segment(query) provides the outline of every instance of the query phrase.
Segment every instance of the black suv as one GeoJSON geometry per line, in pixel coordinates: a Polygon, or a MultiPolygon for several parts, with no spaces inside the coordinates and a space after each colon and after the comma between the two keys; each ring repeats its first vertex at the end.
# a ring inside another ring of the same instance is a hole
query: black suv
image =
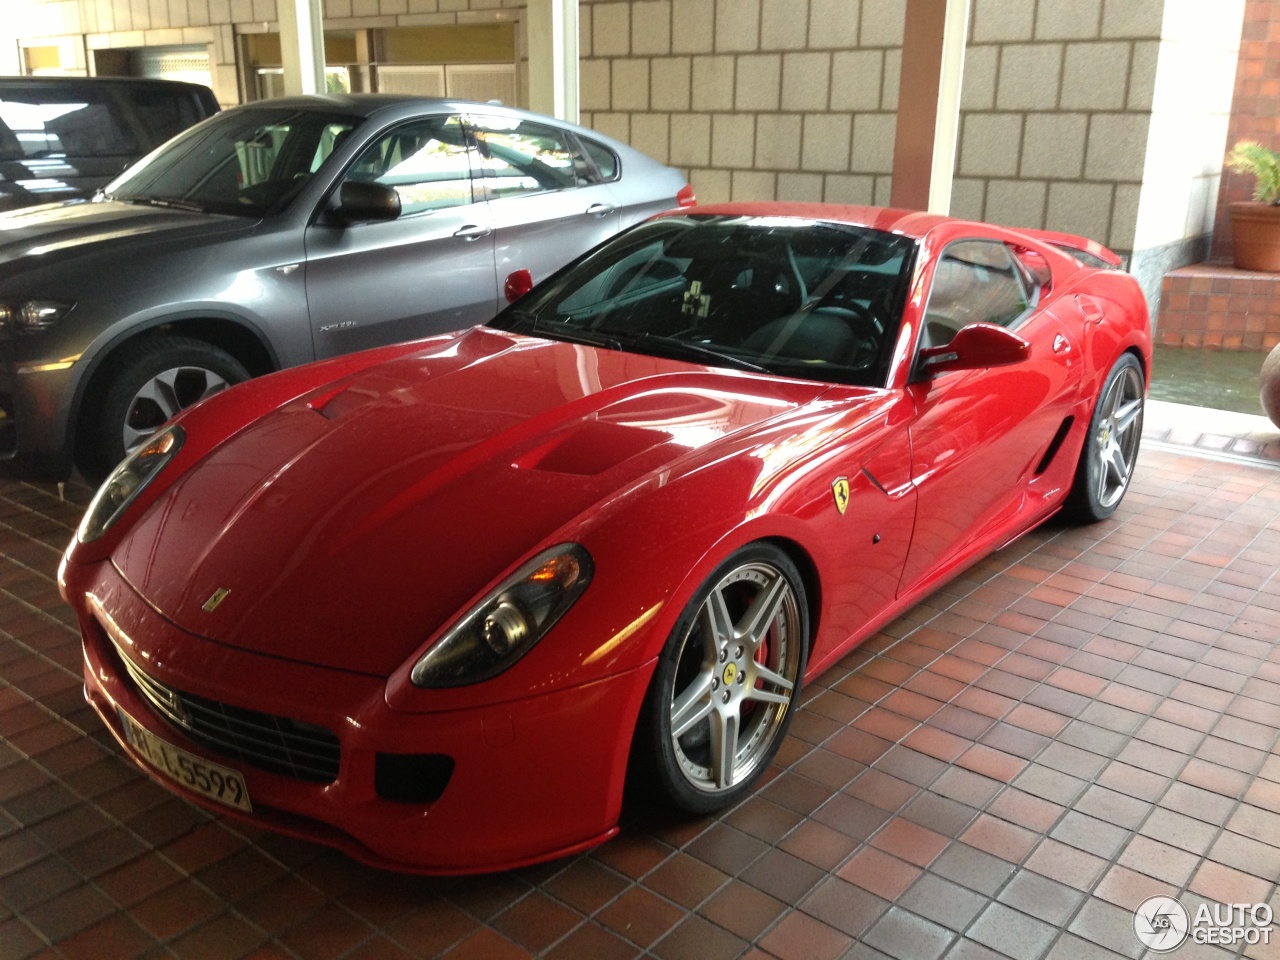
{"type": "Polygon", "coordinates": [[[185,129],[219,110],[211,89],[198,84],[173,81],[125,78],[41,77],[0,77],[0,211],[92,195],[136,160],[185,129]]]}

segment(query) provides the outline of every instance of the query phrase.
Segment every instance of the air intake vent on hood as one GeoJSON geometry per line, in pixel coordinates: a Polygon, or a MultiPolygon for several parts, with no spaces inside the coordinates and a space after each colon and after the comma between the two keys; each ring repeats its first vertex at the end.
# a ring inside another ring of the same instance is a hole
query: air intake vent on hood
{"type": "Polygon", "coordinates": [[[668,435],[664,432],[588,420],[554,437],[547,443],[535,449],[520,459],[516,466],[552,472],[584,476],[597,475],[668,439],[668,435]]]}

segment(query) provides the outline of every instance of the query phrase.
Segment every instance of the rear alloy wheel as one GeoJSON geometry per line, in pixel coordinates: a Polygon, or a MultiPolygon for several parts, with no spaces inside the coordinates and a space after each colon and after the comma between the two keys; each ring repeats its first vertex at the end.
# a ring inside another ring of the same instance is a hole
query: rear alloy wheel
{"type": "Polygon", "coordinates": [[[1132,354],[1126,353],[1117,360],[1103,384],[1077,468],[1075,480],[1066,503],[1066,513],[1078,522],[1095,522],[1109,517],[1120,504],[1128,488],[1136,463],[1141,438],[1145,392],[1142,364],[1132,354]]]}
{"type": "Polygon", "coordinates": [[[659,661],[649,695],[646,722],[657,785],[682,809],[700,815],[725,807],[746,793],[774,756],[790,722],[807,655],[808,617],[803,583],[792,561],[779,548],[761,542],[738,551],[712,575],[687,606],[671,635],[659,661]]]}
{"type": "Polygon", "coordinates": [[[127,454],[139,446],[175,414],[205,398],[250,377],[247,369],[228,353],[203,341],[182,337],[162,337],[126,345],[104,373],[107,383],[101,406],[88,412],[76,462],[87,480],[98,483],[127,454]]]}

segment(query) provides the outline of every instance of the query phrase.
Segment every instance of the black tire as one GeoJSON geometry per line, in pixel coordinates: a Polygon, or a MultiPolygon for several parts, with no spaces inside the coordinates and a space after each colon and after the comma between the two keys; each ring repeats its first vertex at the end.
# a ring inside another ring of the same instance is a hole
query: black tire
{"type": "Polygon", "coordinates": [[[791,559],[777,546],[763,542],[747,546],[730,556],[698,589],[675,626],[656,665],[637,732],[639,757],[652,781],[666,798],[685,811],[701,815],[725,808],[747,793],[775,755],[789,726],[805,669],[809,643],[809,619],[803,580],[791,559]],[[719,637],[712,628],[712,617],[720,619],[719,637]],[[728,751],[734,759],[728,765],[719,759],[728,751]]]}
{"type": "Polygon", "coordinates": [[[96,379],[101,386],[85,405],[76,445],[76,464],[85,479],[98,484],[125,455],[176,413],[203,398],[250,377],[246,368],[229,353],[203,341],[186,337],[152,337],[127,344],[108,360],[96,379]]]}
{"type": "Polygon", "coordinates": [[[1125,353],[1116,361],[1100,389],[1077,466],[1075,478],[1064,505],[1065,517],[1077,523],[1093,523],[1105,519],[1114,513],[1127,491],[1136,464],[1141,437],[1145,392],[1143,367],[1132,353],[1125,353]]]}

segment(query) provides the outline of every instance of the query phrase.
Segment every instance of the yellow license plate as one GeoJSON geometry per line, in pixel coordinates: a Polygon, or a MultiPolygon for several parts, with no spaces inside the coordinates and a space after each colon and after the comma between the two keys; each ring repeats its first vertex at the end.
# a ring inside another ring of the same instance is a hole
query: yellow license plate
{"type": "Polygon", "coordinates": [[[215,801],[246,812],[252,812],[248,791],[241,775],[236,771],[195,756],[159,738],[133,720],[123,709],[117,709],[127,740],[139,755],[158,771],[185,788],[215,801]]]}

